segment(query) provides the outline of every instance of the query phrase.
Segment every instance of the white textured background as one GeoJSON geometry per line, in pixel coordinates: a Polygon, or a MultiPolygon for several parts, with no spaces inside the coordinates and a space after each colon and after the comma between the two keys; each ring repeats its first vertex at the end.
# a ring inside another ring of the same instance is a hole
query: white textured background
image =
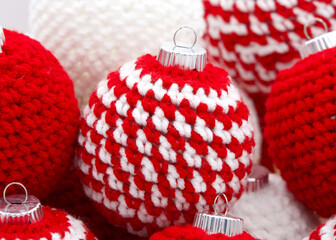
{"type": "Polygon", "coordinates": [[[28,33],[29,31],[28,14],[29,0],[0,0],[0,26],[10,29],[15,30],[22,32],[28,33]]]}

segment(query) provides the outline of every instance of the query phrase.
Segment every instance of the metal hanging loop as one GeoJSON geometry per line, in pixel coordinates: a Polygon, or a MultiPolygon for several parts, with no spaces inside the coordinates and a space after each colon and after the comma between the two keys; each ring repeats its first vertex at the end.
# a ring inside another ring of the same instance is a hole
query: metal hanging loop
{"type": "Polygon", "coordinates": [[[323,25],[324,29],[324,34],[328,32],[328,27],[326,23],[323,19],[315,17],[311,21],[307,22],[304,26],[304,33],[307,39],[310,40],[314,37],[311,37],[308,32],[308,27],[312,26],[313,25],[317,22],[321,23],[323,25]]]}
{"type": "Polygon", "coordinates": [[[218,194],[215,199],[214,202],[213,207],[215,215],[216,215],[220,214],[217,211],[217,203],[218,199],[222,196],[224,197],[226,206],[225,209],[224,215],[227,215],[228,209],[229,207],[228,200],[225,194],[223,192],[222,194],[218,194]]]}
{"type": "Polygon", "coordinates": [[[182,26],[184,27],[181,27],[174,33],[173,40],[175,46],[178,47],[192,49],[195,45],[197,41],[197,35],[194,29],[191,28],[187,26],[182,26]],[[187,46],[179,45],[176,41],[176,37],[178,32],[182,30],[183,29],[188,29],[192,31],[194,35],[194,40],[191,46],[187,46]]]}
{"type": "Polygon", "coordinates": [[[4,200],[8,205],[13,204],[25,204],[27,202],[28,198],[28,192],[24,185],[18,182],[13,182],[9,184],[5,187],[5,188],[3,192],[3,198],[4,200]],[[6,192],[9,187],[13,185],[18,185],[22,187],[24,189],[25,193],[25,198],[23,202],[19,203],[15,202],[15,203],[8,201],[6,197],[6,192]]]}

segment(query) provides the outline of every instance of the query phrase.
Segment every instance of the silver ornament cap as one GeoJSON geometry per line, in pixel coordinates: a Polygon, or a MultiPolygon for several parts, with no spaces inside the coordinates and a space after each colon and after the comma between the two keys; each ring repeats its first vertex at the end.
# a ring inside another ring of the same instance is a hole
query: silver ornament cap
{"type": "Polygon", "coordinates": [[[3,30],[3,29],[0,25],[0,53],[2,53],[3,52],[1,47],[2,47],[5,41],[5,36],[3,30]]]}
{"type": "Polygon", "coordinates": [[[203,230],[208,234],[215,234],[219,233],[223,234],[227,236],[235,236],[243,233],[243,219],[231,216],[227,214],[228,210],[228,200],[224,194],[219,194],[215,199],[214,204],[214,213],[196,213],[193,224],[194,227],[197,227],[203,230]],[[225,214],[218,213],[216,209],[217,208],[216,203],[218,199],[222,195],[225,197],[226,204],[225,214]]]}
{"type": "Polygon", "coordinates": [[[205,49],[196,45],[197,40],[197,36],[196,32],[192,29],[188,27],[180,27],[175,33],[173,38],[173,42],[167,42],[162,44],[158,56],[157,54],[157,59],[162,65],[167,67],[172,66],[178,66],[182,68],[182,69],[191,70],[203,71],[207,63],[207,53],[205,49]],[[194,32],[194,41],[192,45],[188,47],[188,43],[176,42],[176,36],[178,32],[183,29],[188,29],[194,32]]]}
{"type": "Polygon", "coordinates": [[[249,192],[256,192],[268,185],[269,181],[269,173],[268,169],[260,165],[253,165],[252,169],[247,181],[246,191],[249,192]]]}
{"type": "Polygon", "coordinates": [[[308,22],[304,27],[304,32],[308,40],[308,41],[303,44],[300,48],[299,50],[301,58],[303,58],[308,57],[308,56],[322,51],[328,49],[335,47],[336,47],[336,31],[328,32],[327,33],[328,29],[327,25],[322,19],[318,18],[314,18],[313,21],[308,22]],[[311,38],[308,33],[307,28],[312,24],[317,23],[315,22],[319,22],[323,24],[325,31],[325,33],[321,35],[314,38],[311,38]]]}
{"type": "Polygon", "coordinates": [[[42,206],[39,200],[35,196],[29,195],[26,189],[23,184],[17,182],[13,182],[8,184],[5,189],[3,193],[3,197],[0,201],[0,227],[7,224],[18,225],[24,224],[35,223],[40,222],[43,218],[43,213],[42,206]],[[25,195],[16,195],[6,196],[6,191],[10,185],[18,185],[22,187],[25,191],[25,195]]]}

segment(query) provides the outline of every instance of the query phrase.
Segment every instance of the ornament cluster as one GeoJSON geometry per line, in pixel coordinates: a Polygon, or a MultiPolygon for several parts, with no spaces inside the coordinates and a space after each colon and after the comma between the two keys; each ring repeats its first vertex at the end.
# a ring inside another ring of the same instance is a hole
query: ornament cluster
{"type": "Polygon", "coordinates": [[[185,0],[134,0],[112,1],[107,0],[77,1],[32,0],[30,4],[31,33],[27,35],[0,27],[0,190],[0,240],[102,240],[106,239],[193,240],[294,240],[336,240],[336,30],[336,2],[331,0],[185,0]]]}

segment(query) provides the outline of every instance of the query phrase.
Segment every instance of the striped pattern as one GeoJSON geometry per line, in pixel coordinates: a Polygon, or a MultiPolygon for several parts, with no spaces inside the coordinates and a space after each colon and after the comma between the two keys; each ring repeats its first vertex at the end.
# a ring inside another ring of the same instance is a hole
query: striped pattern
{"type": "Polygon", "coordinates": [[[331,218],[325,223],[320,225],[316,230],[311,233],[309,237],[304,238],[303,240],[336,240],[336,216],[335,216],[331,218]]]}
{"type": "MultiPolygon", "coordinates": [[[[158,64],[153,56],[145,55],[136,61],[125,64],[116,72],[111,73],[106,80],[101,81],[85,109],[79,139],[78,164],[82,174],[82,180],[86,194],[95,201],[101,211],[112,224],[124,226],[132,233],[141,236],[147,236],[158,230],[173,224],[180,224],[192,221],[194,214],[199,211],[209,211],[217,194],[226,193],[230,201],[240,197],[247,174],[250,170],[252,154],[254,144],[252,126],[247,108],[243,103],[237,89],[231,85],[226,72],[208,65],[198,79],[189,79],[187,73],[176,68],[166,68],[158,64]],[[214,87],[202,87],[201,77],[206,78],[210,82],[222,77],[225,82],[223,89],[215,86],[220,84],[215,82],[214,87]]],[[[192,77],[199,76],[191,70],[192,77]]]]}

